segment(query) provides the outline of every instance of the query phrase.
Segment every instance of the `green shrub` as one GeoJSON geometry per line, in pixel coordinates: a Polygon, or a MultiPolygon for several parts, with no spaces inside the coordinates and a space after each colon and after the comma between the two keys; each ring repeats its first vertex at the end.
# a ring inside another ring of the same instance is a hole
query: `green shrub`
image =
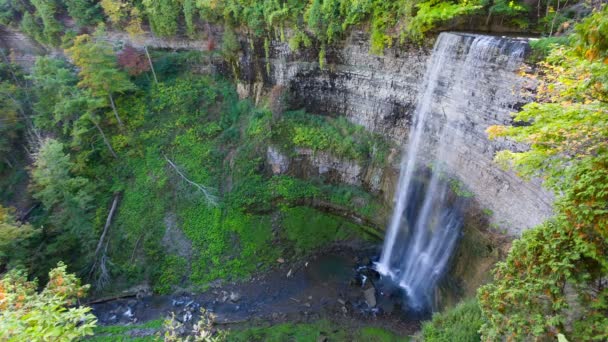
{"type": "Polygon", "coordinates": [[[334,118],[309,114],[302,111],[286,112],[281,120],[274,125],[272,140],[284,149],[292,149],[296,147],[309,148],[315,151],[325,151],[340,157],[366,163],[374,163],[378,165],[384,165],[388,154],[389,144],[384,138],[368,131],[361,126],[352,123],[343,117],[334,118]]]}
{"type": "Polygon", "coordinates": [[[432,320],[423,323],[421,335],[424,341],[429,342],[467,342],[480,341],[480,335],[478,332],[483,322],[480,308],[476,300],[472,299],[461,303],[455,307],[441,313],[434,314],[432,320]]]}
{"type": "Polygon", "coordinates": [[[361,230],[354,224],[343,218],[329,214],[324,213],[312,208],[304,207],[295,207],[291,208],[283,208],[281,212],[282,216],[282,223],[285,236],[293,245],[296,253],[301,254],[306,254],[318,248],[329,245],[337,241],[355,238],[361,234],[361,230]]]}
{"type": "Polygon", "coordinates": [[[171,293],[172,285],[178,285],[182,279],[186,275],[187,267],[187,261],[185,258],[175,255],[166,255],[160,267],[158,278],[155,282],[156,284],[154,288],[155,292],[161,294],[167,294],[171,293]]]}

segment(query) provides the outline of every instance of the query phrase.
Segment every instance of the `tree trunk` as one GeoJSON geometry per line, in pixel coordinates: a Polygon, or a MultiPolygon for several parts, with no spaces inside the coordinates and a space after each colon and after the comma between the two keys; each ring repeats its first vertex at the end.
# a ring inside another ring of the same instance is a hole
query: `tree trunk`
{"type": "Polygon", "coordinates": [[[110,226],[119,201],[120,194],[116,194],[114,197],[111,208],[106,220],[103,231],[97,245],[94,255],[94,261],[89,273],[89,277],[92,277],[96,276],[96,285],[98,289],[104,288],[110,281],[110,276],[107,267],[107,254],[108,242],[105,243],[105,248],[102,250],[106,236],[110,226]]]}
{"type": "Polygon", "coordinates": [[[118,159],[118,157],[117,155],[111,146],[108,140],[100,126],[95,122],[93,122],[95,126],[98,130],[102,136],[103,140],[106,145],[114,158],[118,159]]]}
{"type": "Polygon", "coordinates": [[[104,229],[101,236],[95,251],[95,256],[96,258],[99,253],[101,249],[109,228],[117,206],[119,198],[119,194],[116,194],[113,200],[111,208],[106,220],[106,222],[104,226],[104,229]]]}
{"type": "Polygon", "coordinates": [[[144,49],[150,66],[155,82],[156,83],[158,84],[158,81],[152,61],[148,51],[147,46],[144,45],[144,49]]]}
{"type": "Polygon", "coordinates": [[[120,127],[121,128],[123,128],[123,124],[120,118],[115,105],[113,98],[111,93],[109,93],[109,97],[111,105],[112,108],[115,116],[120,127]]]}

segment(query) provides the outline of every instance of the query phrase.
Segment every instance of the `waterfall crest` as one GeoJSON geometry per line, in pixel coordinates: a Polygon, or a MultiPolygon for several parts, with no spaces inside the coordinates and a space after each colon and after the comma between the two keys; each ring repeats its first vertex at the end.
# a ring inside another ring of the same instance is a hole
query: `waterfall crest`
{"type": "MultiPolygon", "coordinates": [[[[433,305],[433,296],[437,284],[445,272],[460,234],[462,223],[461,209],[449,197],[449,183],[444,176],[448,170],[442,165],[456,154],[451,149],[456,139],[460,139],[457,133],[460,122],[458,115],[446,115],[446,108],[440,107],[446,97],[464,107],[459,112],[466,113],[467,97],[475,95],[475,90],[484,86],[486,73],[498,71],[514,72],[521,64],[528,46],[527,41],[489,36],[454,33],[441,33],[434,47],[426,72],[414,116],[414,123],[410,131],[407,144],[401,163],[400,175],[395,195],[395,204],[393,213],[385,238],[381,257],[376,266],[377,271],[397,284],[405,291],[408,308],[418,311],[429,310],[433,305]],[[432,164],[432,173],[429,180],[424,182],[416,178],[418,171],[432,164]]],[[[499,97],[487,101],[500,101],[499,97]]]]}

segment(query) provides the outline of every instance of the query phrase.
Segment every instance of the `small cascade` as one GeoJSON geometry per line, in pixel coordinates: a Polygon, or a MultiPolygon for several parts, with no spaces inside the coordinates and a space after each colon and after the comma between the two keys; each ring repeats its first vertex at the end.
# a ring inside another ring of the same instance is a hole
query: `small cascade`
{"type": "MultiPolygon", "coordinates": [[[[396,284],[405,291],[407,306],[414,311],[427,311],[432,309],[436,287],[447,268],[461,232],[462,220],[461,208],[450,196],[449,183],[445,176],[449,172],[444,165],[456,154],[453,150],[456,141],[461,138],[458,134],[462,120],[472,102],[469,98],[474,97],[477,89],[488,86],[487,78],[498,73],[514,73],[521,64],[528,47],[527,41],[480,35],[453,33],[441,33],[435,45],[425,75],[421,92],[414,116],[414,121],[402,159],[399,181],[395,196],[395,207],[386,235],[380,260],[376,264],[376,270],[396,284]],[[418,178],[420,171],[430,166],[432,170],[430,178],[425,181],[418,178]],[[445,108],[445,104],[459,108],[445,108]]],[[[490,103],[500,102],[502,94],[514,89],[491,89],[495,97],[483,100],[490,103]]]]}

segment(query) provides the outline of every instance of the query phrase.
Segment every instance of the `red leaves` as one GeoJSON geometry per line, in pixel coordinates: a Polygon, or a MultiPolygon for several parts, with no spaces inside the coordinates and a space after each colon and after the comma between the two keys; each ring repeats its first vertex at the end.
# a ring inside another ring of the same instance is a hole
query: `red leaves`
{"type": "Polygon", "coordinates": [[[135,76],[150,70],[150,66],[146,57],[144,53],[138,50],[130,45],[126,45],[122,51],[118,54],[117,59],[119,65],[130,75],[135,76]]]}

